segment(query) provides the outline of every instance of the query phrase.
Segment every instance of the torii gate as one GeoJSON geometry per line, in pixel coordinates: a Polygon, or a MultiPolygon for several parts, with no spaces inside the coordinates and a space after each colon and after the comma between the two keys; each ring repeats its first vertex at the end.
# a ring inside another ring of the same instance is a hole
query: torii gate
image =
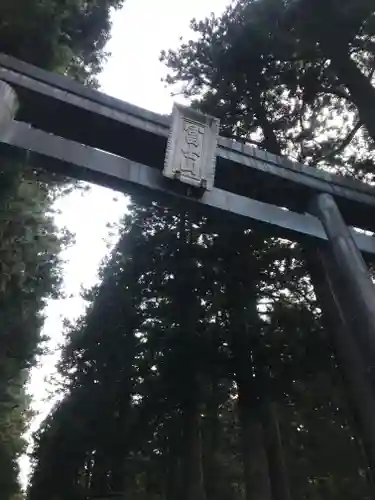
{"type": "Polygon", "coordinates": [[[0,53],[0,153],[65,175],[130,192],[146,192],[168,203],[182,203],[186,206],[213,211],[225,222],[232,217],[250,227],[261,225],[272,234],[302,242],[307,250],[307,260],[317,293],[333,331],[336,345],[355,411],[363,433],[365,446],[372,471],[375,478],[375,289],[362,255],[375,255],[375,238],[365,231],[375,231],[375,189],[360,182],[337,176],[281,158],[255,148],[218,136],[219,123],[217,119],[183,107],[175,106],[172,118],[152,113],[85,87],[67,78],[47,72],[0,53]],[[359,233],[354,227],[366,230],[359,233]]]}

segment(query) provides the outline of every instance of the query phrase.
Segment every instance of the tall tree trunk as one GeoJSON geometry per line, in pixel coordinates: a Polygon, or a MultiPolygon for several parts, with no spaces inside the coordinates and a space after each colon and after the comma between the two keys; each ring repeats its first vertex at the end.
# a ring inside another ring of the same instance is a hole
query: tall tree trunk
{"type": "MultiPolygon", "coordinates": [[[[187,393],[182,401],[183,411],[183,442],[182,477],[183,490],[182,497],[186,500],[206,500],[203,475],[201,423],[199,385],[198,379],[199,375],[199,369],[193,365],[193,356],[186,365],[186,358],[180,361],[185,365],[184,376],[188,380],[189,387],[186,387],[187,393]]],[[[181,335],[187,340],[187,344],[191,345],[192,340],[196,334],[197,321],[200,307],[195,291],[196,267],[194,259],[194,248],[192,238],[192,226],[186,212],[180,212],[180,222],[178,270],[176,297],[179,296],[180,310],[180,321],[181,335]]]]}
{"type": "MultiPolygon", "coordinates": [[[[253,386],[249,381],[241,377],[237,377],[238,391],[238,410],[241,433],[241,443],[245,489],[245,500],[271,500],[271,493],[268,466],[265,445],[264,431],[259,413],[259,405],[255,398],[251,397],[254,393],[253,386]]],[[[251,376],[251,371],[249,368],[249,373],[251,376]]]]}
{"type": "Polygon", "coordinates": [[[183,476],[183,492],[184,500],[206,500],[203,475],[202,458],[201,416],[199,406],[190,400],[184,407],[184,420],[183,439],[184,443],[183,476]]]}
{"type": "Polygon", "coordinates": [[[168,432],[166,448],[164,495],[166,500],[178,500],[182,495],[182,485],[181,476],[183,468],[181,466],[181,429],[179,425],[176,425],[176,422],[173,418],[168,425],[168,432]]]}
{"type": "Polygon", "coordinates": [[[175,296],[176,302],[179,306],[179,323],[181,338],[185,339],[186,344],[191,350],[186,352],[180,363],[180,368],[186,393],[182,395],[183,425],[182,492],[182,499],[187,500],[206,500],[203,474],[202,451],[201,421],[200,404],[199,366],[195,363],[194,351],[191,346],[196,335],[197,323],[199,315],[200,303],[195,292],[197,269],[195,260],[192,224],[186,212],[181,212],[179,224],[179,242],[177,262],[176,294],[175,296]]]}
{"type": "Polygon", "coordinates": [[[218,462],[218,453],[220,437],[219,407],[218,392],[218,381],[214,379],[210,385],[210,392],[209,399],[206,410],[204,433],[204,475],[207,500],[219,500],[223,493],[224,484],[222,486],[220,466],[218,462]]]}
{"type": "Polygon", "coordinates": [[[264,432],[266,445],[271,484],[272,494],[273,500],[291,500],[288,475],[285,462],[284,453],[277,414],[276,405],[270,401],[265,400],[262,407],[264,432]]]}
{"type": "Polygon", "coordinates": [[[272,494],[273,500],[290,500],[291,496],[289,484],[289,478],[285,462],[284,451],[280,431],[276,405],[273,398],[273,388],[270,375],[270,368],[266,356],[266,351],[263,338],[259,335],[253,347],[253,359],[257,384],[256,388],[258,398],[260,402],[261,413],[269,471],[272,494]]]}
{"type": "Polygon", "coordinates": [[[254,347],[260,334],[260,325],[255,292],[239,289],[237,283],[229,283],[227,291],[231,308],[229,322],[232,332],[230,347],[232,352],[234,369],[238,392],[238,411],[245,490],[245,500],[271,500],[271,494],[269,472],[265,444],[264,431],[262,423],[258,385],[259,379],[256,375],[254,364],[254,347]]]}
{"type": "Polygon", "coordinates": [[[169,447],[168,452],[168,460],[166,465],[166,469],[165,488],[164,486],[166,500],[178,500],[180,497],[179,485],[181,484],[180,478],[181,472],[180,461],[178,456],[169,447]]]}
{"type": "Polygon", "coordinates": [[[92,477],[90,491],[90,495],[99,497],[104,496],[107,492],[107,479],[108,481],[107,472],[106,455],[104,451],[100,449],[97,449],[94,458],[94,462],[92,472],[92,477]]]}
{"type": "Polygon", "coordinates": [[[116,453],[116,449],[112,454],[111,461],[109,483],[109,489],[111,493],[119,493],[124,494],[125,483],[124,479],[125,479],[124,457],[123,454],[116,453]]]}
{"type": "Polygon", "coordinates": [[[93,456],[91,450],[86,458],[85,464],[84,481],[84,487],[86,491],[87,492],[88,492],[90,488],[92,471],[93,461],[93,456]]]}

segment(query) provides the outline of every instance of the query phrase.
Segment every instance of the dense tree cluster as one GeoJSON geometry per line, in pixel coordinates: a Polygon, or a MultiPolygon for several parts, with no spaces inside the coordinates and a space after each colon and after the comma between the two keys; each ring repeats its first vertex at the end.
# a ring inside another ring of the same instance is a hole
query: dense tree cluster
{"type": "Polygon", "coordinates": [[[30,500],[104,498],[114,495],[137,499],[192,499],[315,498],[358,498],[370,498],[366,475],[366,462],[346,402],[345,393],[330,343],[323,328],[298,247],[266,238],[263,234],[230,226],[225,227],[196,214],[180,213],[155,205],[144,207],[138,204],[124,223],[121,239],[101,271],[101,283],[87,295],[90,305],[85,316],[72,328],[61,362],[61,371],[66,380],[65,397],[48,418],[36,437],[33,474],[29,494],[30,500]]]}
{"type": "MultiPolygon", "coordinates": [[[[3,158],[0,163],[0,235],[0,326],[0,497],[5,500],[13,499],[19,490],[17,459],[25,447],[21,438],[28,415],[28,400],[25,393],[25,384],[29,371],[41,346],[41,328],[43,324],[43,310],[48,298],[57,296],[61,279],[60,273],[59,254],[61,247],[67,243],[68,232],[59,233],[54,224],[53,204],[56,198],[67,190],[67,181],[47,173],[34,171],[24,164],[16,164],[3,158]]],[[[109,13],[111,7],[118,7],[121,2],[106,0],[83,2],[79,0],[56,1],[22,0],[18,1],[2,0],[0,4],[0,51],[47,69],[62,72],[89,84],[95,84],[95,76],[100,69],[104,56],[103,47],[109,35],[109,13]]]]}
{"type": "Polygon", "coordinates": [[[123,0],[62,0],[19,0],[15,2],[4,0],[0,6],[0,51],[43,68],[63,73],[90,84],[95,83],[95,77],[100,71],[106,55],[104,49],[110,35],[110,10],[122,6],[123,0]]]}
{"type": "MultiPolygon", "coordinates": [[[[65,381],[64,396],[38,432],[33,458],[34,470],[28,493],[30,500],[79,500],[89,498],[128,498],[134,500],[214,500],[371,499],[375,494],[360,431],[350,406],[334,343],[324,322],[307,271],[304,249],[228,220],[211,220],[205,214],[179,211],[144,200],[135,200],[131,213],[124,220],[118,244],[102,268],[100,284],[85,295],[89,304],[86,314],[71,328],[59,368],[65,381]]],[[[375,7],[367,0],[236,0],[221,16],[191,23],[197,37],[176,50],[162,55],[171,71],[168,81],[196,100],[192,105],[221,118],[223,134],[279,154],[368,181],[374,175],[374,108],[375,7]]]]}
{"type": "Polygon", "coordinates": [[[171,84],[179,83],[187,96],[200,96],[197,105],[205,110],[213,111],[224,121],[224,133],[233,137],[252,142],[271,152],[286,154],[308,164],[340,167],[343,173],[363,177],[374,171],[371,135],[374,140],[372,102],[375,93],[373,85],[374,47],[374,9],[371,1],[353,2],[294,0],[235,1],[221,17],[212,16],[204,21],[193,21],[192,26],[198,40],[183,44],[179,50],[161,54],[171,70],[168,80],[171,84]],[[344,77],[334,63],[332,51],[347,59],[347,70],[344,77]],[[319,31],[325,31],[331,51],[325,51],[321,42],[316,40],[321,35],[319,31]]]}

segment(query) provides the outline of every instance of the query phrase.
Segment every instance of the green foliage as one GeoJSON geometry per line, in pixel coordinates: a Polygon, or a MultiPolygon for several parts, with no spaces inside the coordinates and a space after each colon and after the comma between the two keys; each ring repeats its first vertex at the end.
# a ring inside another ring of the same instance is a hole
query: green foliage
{"type": "Polygon", "coordinates": [[[0,407],[0,464],[1,468],[0,483],[0,487],[4,498],[11,498],[19,493],[18,484],[18,467],[15,461],[25,450],[25,443],[21,436],[25,430],[29,415],[28,406],[29,401],[24,392],[24,386],[26,379],[25,372],[17,373],[17,366],[13,366],[13,376],[7,380],[7,387],[1,386],[0,407]],[[11,456],[13,460],[9,460],[11,456]]]}
{"type": "MultiPolygon", "coordinates": [[[[58,232],[55,226],[53,204],[56,198],[66,192],[68,180],[46,173],[33,170],[2,158],[0,162],[1,185],[0,190],[0,348],[0,484],[1,498],[5,500],[15,499],[19,493],[17,460],[25,448],[21,438],[28,418],[28,401],[23,391],[29,368],[34,364],[41,347],[41,330],[43,323],[43,309],[49,297],[58,297],[61,279],[59,254],[62,247],[69,242],[70,236],[68,232],[58,232]]],[[[85,2],[80,0],[57,1],[53,0],[5,0],[0,2],[0,51],[41,67],[63,73],[90,85],[96,85],[96,77],[105,58],[104,46],[109,37],[110,25],[110,9],[121,7],[121,0],[101,0],[85,2]]]]}
{"type": "Polygon", "coordinates": [[[57,296],[60,280],[60,269],[58,255],[65,238],[64,234],[58,234],[54,225],[51,204],[54,198],[53,189],[42,182],[38,182],[33,173],[14,164],[2,161],[2,177],[5,181],[2,187],[0,206],[0,232],[1,236],[0,253],[1,270],[0,289],[0,324],[1,328],[0,341],[1,352],[0,359],[0,453],[1,457],[0,478],[0,488],[5,499],[18,491],[17,473],[18,469],[17,460],[25,448],[21,437],[28,419],[27,407],[29,402],[24,393],[28,370],[34,364],[36,355],[40,352],[41,332],[43,321],[43,309],[48,298],[57,296]]]}
{"type": "Polygon", "coordinates": [[[79,0],[67,0],[63,1],[49,0],[20,0],[16,2],[9,0],[3,0],[0,6],[0,51],[41,67],[67,74],[78,80],[90,83],[95,83],[95,76],[100,72],[105,56],[104,47],[109,38],[110,28],[109,12],[111,8],[119,8],[123,2],[119,0],[91,0],[87,2],[79,0]]]}
{"type": "Polygon", "coordinates": [[[322,2],[323,9],[335,4],[338,15],[322,15],[320,2],[265,0],[260,1],[238,0],[220,17],[213,16],[201,22],[193,21],[191,26],[196,33],[196,40],[182,44],[179,50],[161,54],[171,71],[167,82],[182,85],[186,95],[200,97],[197,106],[205,110],[215,110],[215,114],[223,120],[223,134],[260,146],[272,152],[287,154],[302,162],[329,167],[333,166],[343,174],[365,177],[374,170],[373,147],[363,126],[367,127],[370,136],[374,136],[372,104],[375,91],[371,83],[373,76],[373,56],[369,55],[368,48],[373,37],[373,26],[371,14],[374,10],[372,2],[367,2],[369,12],[366,17],[359,7],[360,2],[348,2],[362,19],[362,24],[353,39],[352,29],[350,41],[339,47],[349,58],[344,69],[333,67],[332,56],[316,43],[310,32],[316,24],[326,29],[330,47],[342,43],[340,33],[347,28],[345,22],[332,23],[331,19],[340,18],[341,2],[322,2]],[[310,11],[304,3],[311,5],[310,11]]]}
{"type": "Polygon", "coordinates": [[[71,328],[60,368],[66,382],[62,399],[36,436],[33,473],[29,491],[29,500],[101,498],[120,495],[134,499],[231,499],[254,498],[267,481],[268,467],[260,458],[275,451],[275,441],[265,442],[259,433],[276,423],[270,417],[270,400],[278,410],[272,414],[281,430],[285,457],[294,498],[319,498],[320,491],[328,492],[324,498],[340,498],[344,491],[347,498],[370,498],[368,486],[361,474],[366,469],[361,448],[346,406],[344,389],[336,368],[333,353],[323,329],[298,248],[234,226],[226,229],[198,215],[178,213],[153,204],[149,208],[136,207],[125,222],[119,244],[102,268],[101,283],[86,295],[89,305],[86,314],[71,328]],[[329,439],[334,453],[340,448],[340,461],[335,467],[325,445],[329,439]],[[290,283],[289,293],[285,292],[285,282],[290,283]]]}

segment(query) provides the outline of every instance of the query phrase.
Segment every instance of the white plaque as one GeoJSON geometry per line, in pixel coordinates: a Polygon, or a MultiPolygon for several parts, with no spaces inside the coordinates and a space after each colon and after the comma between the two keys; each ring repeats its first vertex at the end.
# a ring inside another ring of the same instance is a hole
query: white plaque
{"type": "Polygon", "coordinates": [[[220,123],[218,119],[183,106],[175,104],[173,109],[172,118],[172,123],[168,143],[163,174],[167,177],[173,179],[177,179],[184,183],[209,190],[213,189],[216,163],[216,150],[220,123]]]}

